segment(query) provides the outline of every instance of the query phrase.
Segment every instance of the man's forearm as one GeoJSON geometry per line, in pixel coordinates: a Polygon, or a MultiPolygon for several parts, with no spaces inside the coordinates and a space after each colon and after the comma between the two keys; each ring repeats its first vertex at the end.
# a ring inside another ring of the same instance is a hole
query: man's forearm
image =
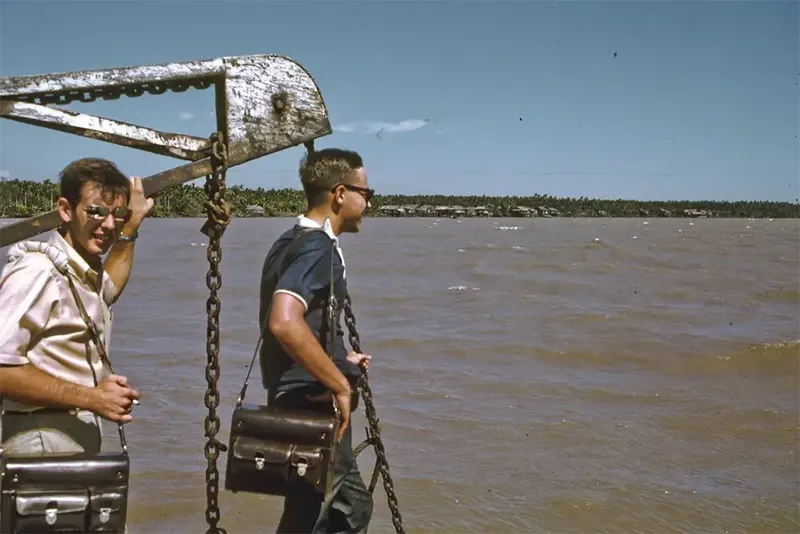
{"type": "Polygon", "coordinates": [[[273,333],[278,341],[292,358],[299,363],[315,378],[335,394],[350,391],[350,385],[347,379],[325,352],[304,320],[292,321],[277,327],[270,325],[273,333]]]}
{"type": "Polygon", "coordinates": [[[20,366],[14,366],[0,367],[0,396],[4,397],[17,402],[34,406],[42,406],[56,408],[76,408],[92,410],[95,389],[68,382],[48,374],[29,364],[20,366]]]}
{"type": "MultiPolygon", "coordinates": [[[[134,255],[134,243],[117,241],[109,252],[104,269],[115,286],[114,303],[118,299],[125,287],[130,276],[134,255]]],[[[138,232],[139,227],[154,205],[154,200],[150,198],[145,198],[142,178],[136,177],[132,181],[131,195],[128,202],[128,207],[131,211],[130,219],[125,222],[120,233],[127,237],[131,237],[138,232]]]]}
{"type": "MultiPolygon", "coordinates": [[[[129,279],[132,267],[134,256],[134,243],[118,241],[112,247],[105,262],[104,269],[115,286],[114,302],[118,299],[129,279]]],[[[123,232],[126,236],[134,232],[123,228],[123,232]]]]}

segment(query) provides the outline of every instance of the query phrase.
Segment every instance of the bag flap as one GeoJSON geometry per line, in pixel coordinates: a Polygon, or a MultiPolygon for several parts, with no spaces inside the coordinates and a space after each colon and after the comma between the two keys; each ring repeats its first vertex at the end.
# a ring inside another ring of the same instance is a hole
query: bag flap
{"type": "Polygon", "coordinates": [[[265,463],[274,464],[285,464],[290,462],[293,446],[281,443],[246,437],[236,437],[233,443],[231,452],[236,460],[250,461],[254,461],[258,458],[262,458],[265,463]]]}
{"type": "Polygon", "coordinates": [[[321,464],[324,458],[322,449],[320,447],[308,446],[301,446],[299,445],[294,447],[291,456],[292,465],[297,467],[300,463],[304,463],[311,467],[315,467],[321,464]]]}
{"type": "Polygon", "coordinates": [[[56,514],[79,513],[83,512],[88,508],[89,502],[89,495],[85,492],[58,492],[60,493],[47,495],[18,493],[16,497],[16,511],[19,516],[44,516],[55,513],[56,514]]]}
{"type": "Polygon", "coordinates": [[[77,489],[88,486],[109,485],[125,483],[128,479],[130,463],[128,456],[120,453],[113,454],[101,453],[95,455],[82,453],[68,456],[12,456],[5,459],[4,489],[13,489],[54,486],[72,487],[77,489]]]}
{"type": "Polygon", "coordinates": [[[118,492],[104,492],[97,494],[92,494],[90,499],[91,501],[91,510],[98,513],[102,511],[119,512],[124,498],[123,494],[118,492]]]}
{"type": "Polygon", "coordinates": [[[286,464],[290,463],[296,467],[301,462],[312,468],[320,464],[324,457],[323,448],[315,446],[294,445],[240,436],[234,439],[231,449],[234,458],[241,461],[254,461],[258,458],[269,464],[286,464]]]}
{"type": "Polygon", "coordinates": [[[332,442],[339,425],[338,420],[333,413],[328,414],[309,411],[292,410],[278,407],[249,404],[244,404],[233,412],[231,433],[235,434],[244,434],[248,436],[293,443],[325,446],[332,442]]]}

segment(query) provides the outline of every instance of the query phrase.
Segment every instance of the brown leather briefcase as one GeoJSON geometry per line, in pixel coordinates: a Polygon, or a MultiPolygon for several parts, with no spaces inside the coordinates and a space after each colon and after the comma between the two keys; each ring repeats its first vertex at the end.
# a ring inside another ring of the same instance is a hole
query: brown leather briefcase
{"type": "Polygon", "coordinates": [[[339,418],[333,415],[308,411],[292,410],[281,407],[243,404],[235,409],[233,414],[225,484],[227,489],[234,492],[241,491],[277,495],[283,495],[296,490],[310,490],[324,496],[331,489],[336,451],[336,436],[339,430],[339,418]]]}
{"type": "Polygon", "coordinates": [[[124,533],[127,511],[129,472],[130,467],[127,453],[106,454],[101,453],[96,455],[84,454],[55,457],[40,456],[4,458],[2,462],[2,495],[0,499],[0,520],[2,533],[97,532],[110,533],[124,533]]]}

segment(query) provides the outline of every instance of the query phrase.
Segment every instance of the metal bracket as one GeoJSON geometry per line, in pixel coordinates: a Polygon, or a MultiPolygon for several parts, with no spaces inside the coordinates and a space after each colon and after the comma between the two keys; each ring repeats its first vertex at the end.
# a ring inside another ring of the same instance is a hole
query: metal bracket
{"type": "MultiPolygon", "coordinates": [[[[146,93],[158,95],[167,91],[182,92],[190,88],[202,90],[214,86],[217,129],[228,149],[227,168],[298,145],[309,143],[332,132],[325,103],[314,79],[300,64],[287,57],[275,55],[249,55],[226,57],[208,60],[29,76],[0,78],[0,117],[193,162],[144,178],[143,183],[146,196],[155,195],[165,189],[212,173],[210,140],[181,134],[168,133],[110,119],[53,108],[51,104],[65,105],[75,101],[92,102],[99,98],[110,100],[123,96],[137,97],[146,93]]],[[[58,227],[61,222],[57,212],[53,211],[0,227],[0,248],[58,227]]]]}

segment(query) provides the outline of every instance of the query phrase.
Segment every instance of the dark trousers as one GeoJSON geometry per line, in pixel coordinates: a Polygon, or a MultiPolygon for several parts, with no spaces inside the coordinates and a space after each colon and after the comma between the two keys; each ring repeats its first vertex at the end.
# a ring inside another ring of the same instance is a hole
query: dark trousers
{"type": "MultiPolygon", "coordinates": [[[[319,517],[323,501],[317,494],[300,492],[286,497],[284,501],[284,510],[277,529],[278,534],[332,534],[337,533],[366,534],[373,510],[373,500],[361,476],[356,460],[353,455],[352,432],[350,424],[337,448],[334,470],[334,494],[327,511],[322,518],[319,517]],[[313,527],[319,522],[316,531],[313,527]]],[[[304,400],[304,393],[293,391],[280,396],[270,402],[278,405],[300,409],[308,409],[323,410],[332,409],[330,403],[310,403],[304,400]]]]}

